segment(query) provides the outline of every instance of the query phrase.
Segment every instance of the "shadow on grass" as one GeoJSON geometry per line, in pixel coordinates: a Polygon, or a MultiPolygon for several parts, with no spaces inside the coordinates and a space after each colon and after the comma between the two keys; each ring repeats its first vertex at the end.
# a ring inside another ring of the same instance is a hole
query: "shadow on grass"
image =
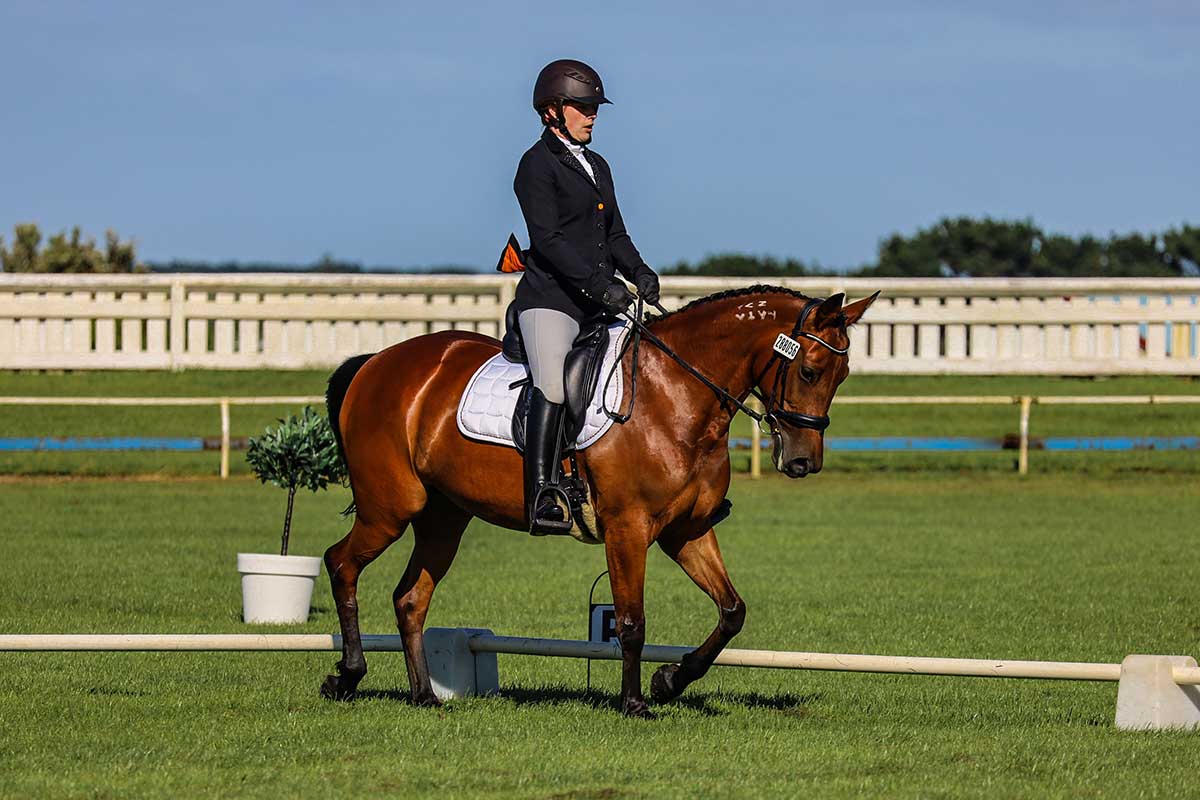
{"type": "MultiPolygon", "coordinates": [[[[728,714],[730,706],[748,709],[762,709],[798,716],[806,716],[811,713],[811,706],[820,700],[820,694],[788,694],[767,695],[755,692],[685,692],[682,696],[664,704],[652,704],[652,708],[682,707],[700,715],[714,717],[728,714]]],[[[581,690],[558,687],[535,687],[531,688],[510,686],[502,689],[500,697],[517,706],[580,704],[599,710],[619,711],[621,707],[619,694],[594,690],[581,690]]]]}
{"type": "MultiPolygon", "coordinates": [[[[812,706],[820,701],[821,695],[814,693],[801,695],[789,693],[766,695],[754,692],[685,692],[683,696],[664,704],[653,704],[651,708],[681,707],[703,716],[716,717],[728,714],[730,706],[753,710],[762,709],[790,716],[803,717],[813,714],[812,706]]],[[[530,687],[506,686],[495,699],[515,706],[546,707],[569,705],[580,705],[600,711],[620,712],[621,707],[620,697],[617,693],[595,690],[584,690],[553,686],[530,687]]],[[[369,689],[358,692],[356,699],[369,700],[387,700],[409,704],[408,691],[401,689],[369,689]]]]}

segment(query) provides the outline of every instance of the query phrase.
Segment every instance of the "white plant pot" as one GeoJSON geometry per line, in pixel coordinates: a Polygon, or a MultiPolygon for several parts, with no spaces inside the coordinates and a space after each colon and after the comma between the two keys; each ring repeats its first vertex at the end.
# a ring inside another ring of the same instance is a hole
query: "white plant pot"
{"type": "Polygon", "coordinates": [[[320,574],[322,559],[318,557],[239,553],[236,558],[241,579],[243,599],[243,622],[248,623],[301,623],[307,621],[316,577],[320,574]]]}

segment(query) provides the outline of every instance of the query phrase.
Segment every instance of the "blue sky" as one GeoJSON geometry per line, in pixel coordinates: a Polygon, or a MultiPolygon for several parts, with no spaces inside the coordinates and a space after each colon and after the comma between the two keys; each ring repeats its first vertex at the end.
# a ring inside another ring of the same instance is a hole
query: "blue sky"
{"type": "Polygon", "coordinates": [[[77,223],[94,236],[109,226],[137,239],[142,258],[312,262],[325,253],[371,265],[460,264],[491,268],[510,229],[526,237],[511,185],[518,158],[540,131],[528,101],[537,70],[554,57],[579,57],[599,69],[615,104],[602,109],[593,146],[611,162],[626,223],[649,263],[660,266],[725,250],[794,257],[842,268],[872,260],[879,238],[961,214],[1034,219],[1048,229],[1074,234],[1157,230],[1200,218],[1200,55],[1200,4],[1193,2],[1094,2],[628,3],[66,3],[2,0],[0,14],[4,114],[0,114],[0,233],[25,220],[54,231],[77,223]]]}

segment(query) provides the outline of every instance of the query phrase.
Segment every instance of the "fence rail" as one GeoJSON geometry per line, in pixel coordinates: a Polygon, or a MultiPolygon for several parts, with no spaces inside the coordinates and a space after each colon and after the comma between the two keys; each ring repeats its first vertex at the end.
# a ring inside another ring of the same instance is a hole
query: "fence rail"
{"type": "MultiPolygon", "coordinates": [[[[1030,419],[1033,405],[1170,405],[1187,404],[1200,405],[1200,395],[1080,396],[1049,395],[1043,396],[985,395],[981,396],[850,396],[835,398],[834,405],[1015,405],[1019,407],[1018,472],[1023,475],[1028,473],[1030,442],[1030,419]]],[[[318,395],[292,395],[288,396],[238,397],[78,397],[0,396],[0,405],[154,406],[216,406],[220,416],[220,477],[228,478],[231,452],[231,406],[276,405],[324,404],[325,397],[318,395]]],[[[761,477],[761,439],[758,423],[748,419],[750,427],[750,473],[753,478],[761,477]]],[[[761,403],[751,397],[749,404],[761,410],[761,403]]]]}
{"type": "MultiPolygon", "coordinates": [[[[1020,395],[990,395],[986,396],[857,396],[835,397],[833,405],[1015,405],[1019,407],[1018,428],[1018,471],[1022,476],[1028,473],[1030,443],[1030,420],[1033,405],[1091,405],[1112,404],[1119,405],[1138,404],[1143,405],[1166,404],[1200,404],[1200,395],[1082,396],[1052,395],[1040,396],[1020,395]]],[[[761,477],[761,444],[759,424],[750,419],[751,430],[750,443],[750,473],[753,478],[761,477]]],[[[761,411],[762,403],[753,398],[750,403],[761,411]]]]}
{"type": "MultiPolygon", "coordinates": [[[[498,337],[516,282],[511,276],[339,275],[46,275],[0,274],[0,369],[329,368],[355,353],[375,351],[414,336],[446,329],[469,330],[498,337]]],[[[807,278],[777,280],[780,284],[818,297],[842,291],[854,299],[882,289],[881,298],[851,334],[855,372],[872,374],[1200,374],[1200,279],[903,279],[807,278]]],[[[663,279],[663,304],[672,309],[698,297],[755,282],[750,278],[667,278],[663,279]]]]}
{"type": "Polygon", "coordinates": [[[83,406],[217,406],[220,417],[220,478],[229,477],[231,445],[231,405],[259,405],[324,404],[325,398],[319,395],[294,395],[290,396],[247,397],[60,397],[14,396],[0,397],[0,405],[60,405],[83,406]]]}

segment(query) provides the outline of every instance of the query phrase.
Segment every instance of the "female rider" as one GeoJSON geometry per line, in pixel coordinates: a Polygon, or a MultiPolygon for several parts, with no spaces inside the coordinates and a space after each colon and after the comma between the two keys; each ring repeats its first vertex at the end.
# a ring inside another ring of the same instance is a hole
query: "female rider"
{"type": "Polygon", "coordinates": [[[587,148],[600,104],[608,103],[598,73],[583,62],[563,59],[548,64],[537,77],[532,101],[544,127],[541,138],[523,154],[513,184],[528,228],[530,247],[525,259],[525,271],[515,290],[515,304],[532,380],[525,431],[524,490],[532,534],[554,533],[553,524],[567,517],[554,491],[541,491],[554,480],[554,471],[560,463],[559,441],[564,407],[563,362],[581,328],[579,323],[618,313],[629,306],[632,296],[615,271],[632,281],[646,302],[657,303],[659,295],[658,277],[642,258],[627,233],[617,205],[611,172],[605,159],[587,148]]]}

